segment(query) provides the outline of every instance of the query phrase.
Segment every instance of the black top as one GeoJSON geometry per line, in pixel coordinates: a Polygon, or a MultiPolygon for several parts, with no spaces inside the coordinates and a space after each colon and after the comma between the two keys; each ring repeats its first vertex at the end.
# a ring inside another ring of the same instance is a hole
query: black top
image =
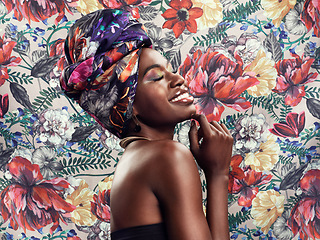
{"type": "Polygon", "coordinates": [[[138,226],[122,229],[116,231],[111,233],[111,240],[166,240],[168,239],[166,231],[165,226],[162,222],[157,224],[153,224],[149,225],[138,226]]]}

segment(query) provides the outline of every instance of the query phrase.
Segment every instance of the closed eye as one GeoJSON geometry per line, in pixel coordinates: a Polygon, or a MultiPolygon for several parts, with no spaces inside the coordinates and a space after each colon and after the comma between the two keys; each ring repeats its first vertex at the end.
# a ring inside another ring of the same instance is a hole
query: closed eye
{"type": "Polygon", "coordinates": [[[161,76],[157,78],[151,79],[154,81],[161,81],[159,80],[163,79],[164,75],[161,76]]]}

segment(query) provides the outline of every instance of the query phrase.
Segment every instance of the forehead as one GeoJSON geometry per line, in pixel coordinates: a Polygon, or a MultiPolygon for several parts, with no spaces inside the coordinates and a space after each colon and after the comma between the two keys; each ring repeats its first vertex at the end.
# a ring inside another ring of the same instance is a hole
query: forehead
{"type": "Polygon", "coordinates": [[[139,75],[143,74],[146,69],[151,66],[157,64],[161,66],[165,67],[169,64],[168,63],[167,59],[162,56],[159,52],[153,49],[147,48],[143,48],[139,59],[139,75]]]}

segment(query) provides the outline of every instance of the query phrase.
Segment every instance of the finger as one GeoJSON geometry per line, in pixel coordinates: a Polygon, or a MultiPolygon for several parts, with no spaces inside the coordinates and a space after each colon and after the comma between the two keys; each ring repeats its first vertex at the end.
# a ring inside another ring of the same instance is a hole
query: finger
{"type": "Polygon", "coordinates": [[[206,115],[200,114],[202,115],[198,114],[195,114],[193,117],[194,119],[198,121],[202,132],[203,132],[203,136],[205,137],[210,135],[211,133],[211,128],[210,124],[205,116],[206,115]]]}
{"type": "Polygon", "coordinates": [[[223,133],[225,133],[224,129],[215,121],[212,121],[210,124],[217,130],[223,133]]]}
{"type": "Polygon", "coordinates": [[[194,120],[191,121],[191,126],[189,131],[190,147],[191,151],[193,152],[197,151],[196,150],[199,146],[199,144],[198,131],[194,120]]]}
{"type": "Polygon", "coordinates": [[[224,130],[227,135],[232,136],[230,132],[226,126],[224,126],[226,125],[222,123],[221,125],[220,123],[221,126],[224,130]]]}

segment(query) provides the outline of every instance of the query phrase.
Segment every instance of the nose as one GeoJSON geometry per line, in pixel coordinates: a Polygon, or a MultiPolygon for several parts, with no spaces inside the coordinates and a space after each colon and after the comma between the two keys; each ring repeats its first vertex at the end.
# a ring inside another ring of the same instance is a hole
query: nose
{"type": "Polygon", "coordinates": [[[172,88],[183,85],[184,83],[185,85],[185,79],[180,75],[176,73],[170,73],[172,72],[168,73],[171,75],[169,76],[170,82],[170,87],[172,88]]]}

